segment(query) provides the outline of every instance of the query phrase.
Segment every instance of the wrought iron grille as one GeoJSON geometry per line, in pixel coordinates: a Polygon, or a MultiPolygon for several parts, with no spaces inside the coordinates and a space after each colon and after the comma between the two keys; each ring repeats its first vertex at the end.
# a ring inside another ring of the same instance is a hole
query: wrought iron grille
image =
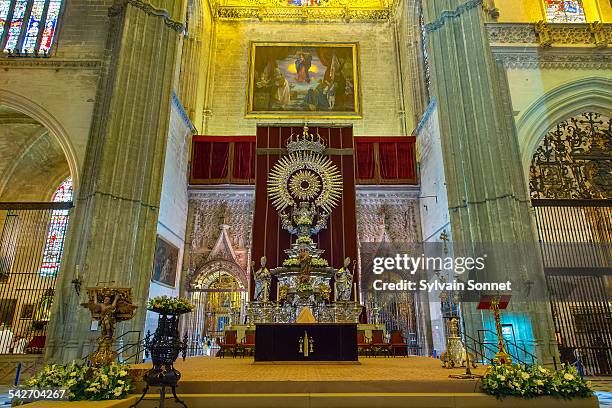
{"type": "Polygon", "coordinates": [[[580,115],[568,119],[558,124],[553,130],[546,134],[544,138],[533,157],[530,172],[530,182],[531,198],[536,199],[603,199],[612,197],[612,119],[596,112],[586,112],[580,115]]]}
{"type": "MultiPolygon", "coordinates": [[[[54,234],[65,235],[71,202],[60,203],[0,203],[0,354],[42,354],[45,345],[47,324],[50,318],[51,306],[54,298],[57,273],[49,273],[48,268],[42,268],[44,259],[49,258],[49,233],[51,227],[54,234]],[[66,217],[62,223],[57,223],[58,213],[66,217]]],[[[60,259],[63,246],[57,248],[53,247],[55,258],[60,259]]]]}

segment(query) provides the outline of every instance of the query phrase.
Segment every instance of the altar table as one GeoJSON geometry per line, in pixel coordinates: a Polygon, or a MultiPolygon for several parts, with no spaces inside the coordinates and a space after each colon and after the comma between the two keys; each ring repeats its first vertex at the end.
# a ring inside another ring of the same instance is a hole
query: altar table
{"type": "Polygon", "coordinates": [[[321,323],[299,324],[265,324],[256,324],[255,362],[293,361],[298,362],[322,362],[326,361],[335,362],[358,362],[357,345],[357,323],[321,323]]]}

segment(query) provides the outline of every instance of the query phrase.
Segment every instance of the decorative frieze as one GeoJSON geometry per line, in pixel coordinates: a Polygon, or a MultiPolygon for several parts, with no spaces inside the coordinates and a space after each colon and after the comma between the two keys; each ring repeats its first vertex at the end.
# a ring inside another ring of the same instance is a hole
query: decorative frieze
{"type": "Polygon", "coordinates": [[[514,44],[519,45],[530,44],[542,46],[565,46],[569,45],[596,46],[601,47],[612,42],[612,24],[593,23],[581,24],[575,23],[559,24],[540,22],[535,23],[490,23],[486,24],[490,43],[493,47],[502,45],[504,46],[514,44]]]}
{"type": "Polygon", "coordinates": [[[612,52],[606,50],[606,52],[599,52],[593,49],[570,49],[566,48],[558,49],[553,48],[545,50],[537,48],[527,48],[519,49],[516,47],[501,47],[493,49],[494,56],[508,68],[533,69],[612,69],[612,52]]]}
{"type": "Polygon", "coordinates": [[[245,272],[248,268],[248,254],[251,243],[252,220],[254,201],[254,190],[247,188],[230,191],[217,189],[197,190],[191,190],[189,196],[189,208],[187,242],[187,249],[189,257],[188,270],[193,271],[198,269],[205,263],[211,260],[209,256],[219,238],[220,233],[224,228],[237,263],[245,272]]]}
{"type": "Polygon", "coordinates": [[[501,23],[490,23],[486,25],[493,52],[497,59],[509,68],[587,69],[609,69],[612,65],[612,51],[606,46],[612,42],[612,24],[593,23],[585,24],[553,24],[542,22],[532,24],[501,23]]]}
{"type": "Polygon", "coordinates": [[[93,59],[58,59],[50,57],[0,57],[0,69],[7,69],[16,68],[20,69],[27,68],[52,69],[85,69],[98,70],[101,66],[101,60],[93,59]]]}
{"type": "Polygon", "coordinates": [[[406,242],[415,243],[421,241],[419,212],[418,189],[407,187],[398,188],[392,187],[381,187],[371,188],[357,187],[356,207],[358,224],[358,237],[361,242],[406,242]]]}
{"type": "Polygon", "coordinates": [[[338,7],[273,7],[233,6],[221,6],[216,9],[216,18],[223,20],[260,20],[283,21],[343,21],[347,22],[354,21],[388,21],[391,16],[391,8],[360,8],[338,7]]]}

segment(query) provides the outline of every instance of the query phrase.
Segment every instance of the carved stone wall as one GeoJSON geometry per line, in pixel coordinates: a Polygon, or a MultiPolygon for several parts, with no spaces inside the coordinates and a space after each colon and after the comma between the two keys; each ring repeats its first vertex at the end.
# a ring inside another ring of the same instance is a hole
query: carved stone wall
{"type": "MultiPolygon", "coordinates": [[[[184,266],[187,278],[185,282],[189,282],[194,274],[212,259],[209,258],[222,233],[223,227],[227,226],[226,231],[235,261],[245,273],[248,273],[248,266],[250,259],[251,235],[254,199],[254,190],[248,187],[231,190],[221,189],[191,190],[189,196],[189,208],[187,224],[187,236],[184,266]]],[[[227,260],[222,252],[215,252],[215,258],[227,260]]]]}
{"type": "Polygon", "coordinates": [[[360,242],[410,242],[415,243],[421,241],[421,232],[419,216],[418,190],[407,187],[398,188],[386,187],[379,187],[375,189],[360,187],[357,187],[357,202],[358,238],[360,242]]]}

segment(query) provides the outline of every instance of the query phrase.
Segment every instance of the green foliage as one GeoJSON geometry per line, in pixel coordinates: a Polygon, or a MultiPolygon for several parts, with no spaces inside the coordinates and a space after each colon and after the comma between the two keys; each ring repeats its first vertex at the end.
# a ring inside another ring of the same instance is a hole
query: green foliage
{"type": "Polygon", "coordinates": [[[327,267],[328,265],[328,261],[322,258],[312,258],[311,263],[312,266],[317,267],[327,267]]]}
{"type": "Polygon", "coordinates": [[[129,392],[132,388],[131,380],[128,374],[128,365],[113,363],[109,366],[97,367],[90,367],[74,361],[66,365],[55,364],[44,367],[42,371],[28,380],[26,386],[33,389],[66,389],[70,400],[75,401],[91,400],[92,401],[122,399],[127,398],[129,392]]]}
{"type": "Polygon", "coordinates": [[[296,258],[291,258],[284,260],[282,265],[285,267],[299,267],[300,263],[300,261],[296,258]]]}
{"type": "Polygon", "coordinates": [[[539,366],[524,367],[519,365],[495,365],[490,367],[482,380],[482,387],[485,393],[501,398],[508,396],[516,396],[524,398],[530,398],[549,395],[555,397],[568,398],[583,398],[591,396],[593,392],[589,383],[582,380],[575,367],[568,365],[563,365],[561,370],[555,371],[539,366]]]}
{"type": "Polygon", "coordinates": [[[309,244],[313,243],[312,239],[310,237],[306,236],[301,236],[297,238],[296,243],[301,244],[309,244]]]}
{"type": "Polygon", "coordinates": [[[184,298],[174,297],[170,297],[163,295],[165,296],[160,296],[149,299],[148,304],[148,310],[162,314],[174,315],[178,315],[191,312],[194,308],[194,305],[188,300],[184,298]]]}

